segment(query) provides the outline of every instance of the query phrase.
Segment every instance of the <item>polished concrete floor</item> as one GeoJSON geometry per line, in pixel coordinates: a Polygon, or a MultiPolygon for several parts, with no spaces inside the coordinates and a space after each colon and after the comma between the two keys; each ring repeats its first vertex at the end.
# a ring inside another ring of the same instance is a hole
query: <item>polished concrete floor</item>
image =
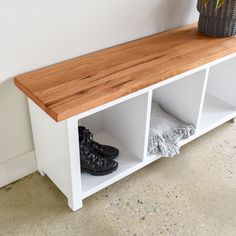
{"type": "Polygon", "coordinates": [[[202,236],[220,235],[225,236],[236,235],[236,125],[229,122],[206,135],[183,147],[180,155],[171,159],[162,159],[146,167],[140,171],[105,189],[85,200],[83,209],[72,213],[67,206],[66,199],[47,177],[42,177],[36,173],[0,190],[0,235],[64,235],[103,236],[110,235],[118,236],[129,235],[134,236],[145,235],[193,235],[202,236]]]}

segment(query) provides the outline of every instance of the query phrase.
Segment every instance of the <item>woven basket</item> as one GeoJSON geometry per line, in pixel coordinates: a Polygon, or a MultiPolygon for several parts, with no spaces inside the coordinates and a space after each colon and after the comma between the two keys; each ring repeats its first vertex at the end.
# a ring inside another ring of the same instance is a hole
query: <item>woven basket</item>
{"type": "Polygon", "coordinates": [[[216,8],[217,0],[209,0],[207,5],[206,5],[204,0],[198,0],[197,9],[199,11],[200,15],[198,25],[199,31],[209,36],[216,37],[227,37],[232,36],[236,34],[236,0],[226,0],[222,7],[220,7],[217,11],[216,8]]]}

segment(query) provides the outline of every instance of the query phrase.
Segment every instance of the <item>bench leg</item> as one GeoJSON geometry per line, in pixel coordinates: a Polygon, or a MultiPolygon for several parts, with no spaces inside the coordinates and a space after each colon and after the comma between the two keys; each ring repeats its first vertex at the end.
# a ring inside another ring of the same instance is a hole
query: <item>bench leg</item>
{"type": "Polygon", "coordinates": [[[29,99],[29,104],[31,119],[34,140],[36,157],[37,164],[39,173],[42,175],[47,175],[67,198],[69,207],[74,211],[80,209],[82,206],[82,198],[81,177],[80,164],[78,130],[78,122],[74,117],[60,122],[56,122],[49,117],[45,112],[30,100],[29,99]]]}
{"type": "Polygon", "coordinates": [[[68,197],[68,205],[72,211],[76,211],[83,207],[82,199],[76,198],[78,199],[72,199],[74,198],[69,199],[68,197]]]}
{"type": "Polygon", "coordinates": [[[236,117],[231,120],[232,123],[236,123],[236,117]]]}

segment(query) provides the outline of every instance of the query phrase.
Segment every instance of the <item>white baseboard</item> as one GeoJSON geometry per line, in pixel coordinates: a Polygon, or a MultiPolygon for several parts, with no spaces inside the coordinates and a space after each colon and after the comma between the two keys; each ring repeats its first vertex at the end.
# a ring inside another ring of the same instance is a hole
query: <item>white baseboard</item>
{"type": "Polygon", "coordinates": [[[35,157],[35,153],[33,150],[22,155],[16,157],[0,164],[0,188],[11,183],[28,175],[36,171],[37,169],[36,161],[35,157]]]}

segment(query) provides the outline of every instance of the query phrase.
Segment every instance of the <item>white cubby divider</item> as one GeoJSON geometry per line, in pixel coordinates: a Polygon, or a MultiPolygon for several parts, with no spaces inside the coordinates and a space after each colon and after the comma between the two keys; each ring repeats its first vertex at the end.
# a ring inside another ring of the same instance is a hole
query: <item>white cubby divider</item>
{"type": "Polygon", "coordinates": [[[161,157],[160,155],[149,157],[147,155],[147,151],[151,106],[153,100],[159,103],[168,112],[185,122],[195,124],[197,128],[195,135],[181,143],[183,145],[225,122],[236,117],[236,95],[235,91],[236,83],[235,75],[236,69],[235,68],[236,61],[235,57],[230,56],[181,74],[138,91],[60,122],[55,122],[33,102],[29,99],[29,104],[36,154],[38,169],[42,175],[46,174],[58,187],[65,195],[68,199],[68,204],[72,210],[77,210],[82,207],[82,200],[91,195],[130,174],[147,165],[161,157]],[[81,172],[80,166],[78,130],[78,125],[82,125],[91,130],[94,135],[94,139],[101,143],[115,146],[119,148],[120,154],[117,160],[119,164],[117,171],[105,176],[92,176],[81,172]]]}

